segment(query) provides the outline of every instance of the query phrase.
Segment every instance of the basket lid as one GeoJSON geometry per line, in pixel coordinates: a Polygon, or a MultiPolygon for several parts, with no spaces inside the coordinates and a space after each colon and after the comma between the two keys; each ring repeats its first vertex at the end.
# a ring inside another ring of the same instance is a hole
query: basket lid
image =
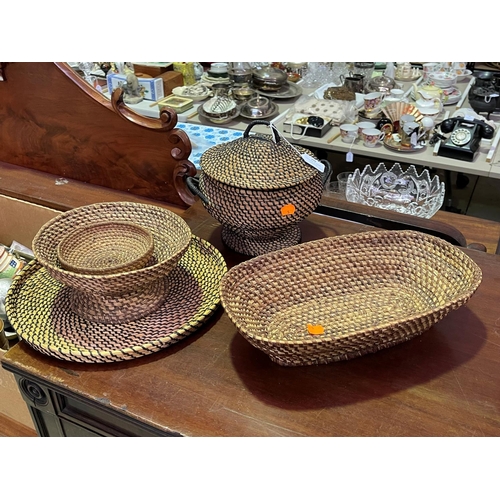
{"type": "Polygon", "coordinates": [[[269,122],[262,120],[255,120],[249,124],[242,137],[228,142],[216,145],[204,152],[200,159],[200,166],[203,173],[216,180],[235,187],[263,190],[284,188],[297,185],[320,174],[316,168],[310,165],[301,157],[301,153],[306,153],[317,159],[312,152],[299,146],[293,146],[280,136],[276,128],[272,127],[273,136],[266,134],[249,134],[251,128],[258,124],[270,126],[269,122]]]}

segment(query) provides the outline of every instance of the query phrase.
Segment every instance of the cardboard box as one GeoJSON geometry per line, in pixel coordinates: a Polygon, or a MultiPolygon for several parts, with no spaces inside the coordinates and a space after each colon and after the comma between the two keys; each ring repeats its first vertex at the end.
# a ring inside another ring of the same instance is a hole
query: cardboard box
{"type": "MultiPolygon", "coordinates": [[[[164,87],[162,78],[138,78],[139,85],[143,88],[144,98],[146,100],[156,101],[164,97],[164,87]]],[[[112,94],[113,90],[125,84],[127,76],[123,74],[109,73],[108,72],[107,79],[108,92],[112,94]]]]}
{"type": "MultiPolygon", "coordinates": [[[[0,243],[10,247],[12,241],[16,241],[30,248],[34,237],[42,225],[62,212],[5,196],[0,194],[0,243]]],[[[13,374],[0,367],[0,413],[7,417],[33,429],[34,428],[29,411],[19,391],[13,374]]],[[[6,352],[0,349],[0,362],[6,352]]]]}
{"type": "Polygon", "coordinates": [[[172,68],[172,63],[139,63],[133,62],[134,73],[139,76],[140,73],[148,76],[154,78],[161,76],[162,73],[164,73],[172,68]]]}

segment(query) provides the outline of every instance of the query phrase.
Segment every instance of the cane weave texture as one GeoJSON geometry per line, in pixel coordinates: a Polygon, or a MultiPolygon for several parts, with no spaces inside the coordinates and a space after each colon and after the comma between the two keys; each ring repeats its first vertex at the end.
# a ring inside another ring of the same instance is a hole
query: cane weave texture
{"type": "Polygon", "coordinates": [[[6,309],[9,319],[19,336],[35,349],[47,355],[65,360],[87,363],[105,363],[133,359],[156,352],[181,340],[193,333],[206,322],[220,304],[219,283],[227,269],[224,259],[217,249],[207,242],[193,236],[192,241],[174,269],[165,279],[166,292],[161,305],[148,315],[139,320],[116,324],[105,324],[86,320],[71,310],[71,289],[52,277],[37,260],[33,260],[13,281],[6,298],[6,309]]]}
{"type": "Polygon", "coordinates": [[[234,187],[258,190],[280,189],[300,184],[318,175],[318,171],[302,159],[301,153],[306,153],[312,156],[311,151],[299,146],[293,146],[285,140],[274,141],[270,135],[262,134],[251,134],[226,143],[219,144],[208,149],[200,158],[200,164],[202,172],[216,180],[234,187]]]}
{"type": "Polygon", "coordinates": [[[481,283],[482,273],[476,263],[460,249],[436,237],[412,231],[371,231],[362,233],[326,238],[269,253],[235,266],[226,274],[221,283],[221,301],[228,315],[243,336],[253,345],[269,355],[274,362],[287,366],[320,364],[349,359],[396,345],[424,332],[450,312],[466,303],[481,283]],[[310,329],[325,333],[312,335],[310,329]]]}
{"type": "Polygon", "coordinates": [[[57,255],[62,267],[67,270],[82,274],[99,275],[135,270],[144,267],[152,256],[154,247],[153,236],[149,230],[136,224],[121,222],[103,222],[91,224],[72,231],[60,241],[57,250],[57,255]]]}
{"type": "Polygon", "coordinates": [[[106,202],[79,207],[57,216],[43,226],[33,240],[33,251],[37,259],[55,279],[73,288],[85,293],[103,295],[118,295],[128,293],[146,286],[153,281],[163,277],[174,268],[191,241],[191,232],[189,226],[180,216],[162,207],[146,204],[127,202],[106,202]],[[57,255],[57,250],[60,243],[70,232],[99,222],[124,222],[136,224],[149,230],[153,236],[154,248],[152,257],[145,267],[130,271],[126,271],[105,275],[90,275],[77,273],[63,269],[57,255]]]}
{"type": "Polygon", "coordinates": [[[287,141],[277,136],[274,141],[271,135],[257,134],[249,135],[245,132],[244,137],[212,147],[203,154],[200,160],[201,170],[199,185],[204,205],[208,212],[223,225],[222,239],[227,246],[237,252],[251,256],[259,255],[298,243],[301,237],[298,223],[312,213],[321,200],[324,181],[319,171],[303,160],[300,153],[306,153],[317,160],[312,152],[304,148],[291,146],[287,141]],[[284,207],[292,207],[291,211],[283,212],[284,207]]]}

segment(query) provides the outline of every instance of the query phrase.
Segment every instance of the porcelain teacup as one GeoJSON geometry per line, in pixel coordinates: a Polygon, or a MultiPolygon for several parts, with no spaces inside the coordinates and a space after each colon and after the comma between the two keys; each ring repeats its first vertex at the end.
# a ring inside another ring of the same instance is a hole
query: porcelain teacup
{"type": "Polygon", "coordinates": [[[384,98],[384,94],[381,92],[373,92],[364,95],[364,107],[365,111],[371,113],[379,109],[382,102],[384,98]]]}
{"type": "Polygon", "coordinates": [[[362,133],[363,141],[364,146],[372,148],[376,146],[378,143],[382,142],[385,136],[385,133],[375,128],[369,129],[363,129],[362,133]]]}
{"type": "Polygon", "coordinates": [[[358,136],[358,127],[357,125],[349,124],[342,124],[340,127],[341,139],[343,142],[350,143],[354,143],[358,136]]]}
{"type": "Polygon", "coordinates": [[[366,129],[371,129],[375,127],[374,123],[373,122],[363,121],[364,122],[359,122],[357,123],[358,129],[358,136],[361,140],[362,138],[362,131],[366,129]]]}

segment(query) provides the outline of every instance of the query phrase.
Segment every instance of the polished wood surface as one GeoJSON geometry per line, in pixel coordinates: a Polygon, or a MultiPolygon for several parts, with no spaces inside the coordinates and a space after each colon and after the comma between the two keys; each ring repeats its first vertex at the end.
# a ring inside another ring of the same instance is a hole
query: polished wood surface
{"type": "Polygon", "coordinates": [[[188,159],[191,152],[191,144],[185,131],[175,128],[177,116],[173,110],[166,109],[157,120],[138,115],[123,104],[121,89],[117,89],[110,101],[76,74],[66,63],[32,63],[15,62],[3,64],[4,81],[0,82],[0,161],[64,177],[186,207],[195,201],[182,180],[187,175],[195,175],[196,169],[188,159]]]}
{"type": "Polygon", "coordinates": [[[0,161],[0,194],[61,211],[66,211],[79,206],[102,202],[126,201],[158,205],[180,214],[184,212],[186,208],[171,203],[163,202],[153,199],[135,195],[130,193],[90,184],[72,179],[62,178],[52,174],[22,167],[0,161]]]}
{"type": "MultiPolygon", "coordinates": [[[[163,430],[187,436],[500,436],[500,364],[499,311],[500,256],[474,250],[464,249],[483,270],[483,282],[468,304],[455,311],[417,338],[394,347],[350,361],[307,367],[282,367],[272,362],[265,354],[251,346],[238,332],[222,309],[201,329],[183,341],[162,351],[137,360],[105,365],[88,365],[61,361],[38,353],[24,342],[18,344],[5,355],[3,367],[54,387],[62,394],[77,397],[163,430]]],[[[230,267],[246,258],[228,250],[220,240],[220,226],[197,202],[183,214],[193,232],[220,248],[230,267]]],[[[301,225],[304,241],[329,236],[374,229],[370,227],[312,214],[301,225]]]]}

